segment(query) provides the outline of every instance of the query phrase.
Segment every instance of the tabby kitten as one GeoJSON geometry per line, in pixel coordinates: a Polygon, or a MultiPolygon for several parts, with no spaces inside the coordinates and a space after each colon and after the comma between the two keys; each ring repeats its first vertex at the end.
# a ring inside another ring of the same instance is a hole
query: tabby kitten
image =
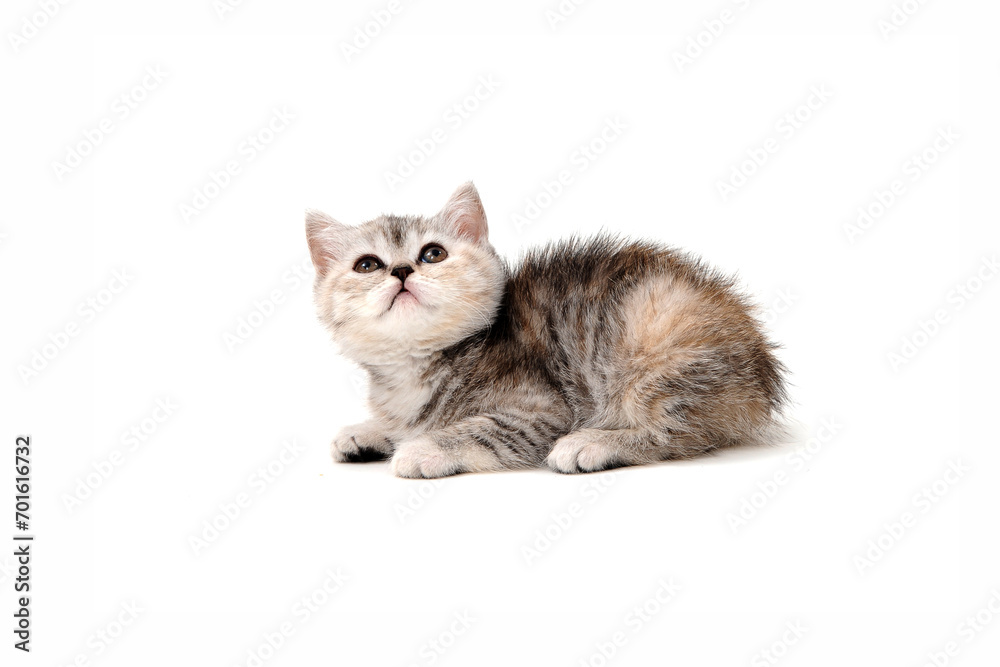
{"type": "Polygon", "coordinates": [[[307,237],[316,272],[315,295],[320,317],[345,355],[369,373],[371,420],[343,428],[331,443],[334,460],[352,462],[388,459],[396,476],[434,478],[458,473],[535,467],[544,463],[557,472],[578,473],[694,456],[722,447],[762,441],[776,423],[785,400],[784,371],[745,297],[724,277],[696,259],[660,245],[605,236],[556,243],[530,253],[512,269],[503,262],[487,240],[487,220],[476,188],[469,182],[458,189],[440,212],[430,217],[384,215],[359,226],[345,226],[317,211],[306,213],[307,237]]]}

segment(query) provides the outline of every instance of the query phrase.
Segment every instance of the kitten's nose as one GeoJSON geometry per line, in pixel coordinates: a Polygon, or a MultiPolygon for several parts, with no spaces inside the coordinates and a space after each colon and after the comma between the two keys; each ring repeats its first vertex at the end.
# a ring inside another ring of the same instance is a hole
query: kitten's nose
{"type": "Polygon", "coordinates": [[[392,276],[397,277],[400,281],[405,283],[405,279],[415,271],[409,264],[402,264],[393,268],[390,272],[392,276]]]}

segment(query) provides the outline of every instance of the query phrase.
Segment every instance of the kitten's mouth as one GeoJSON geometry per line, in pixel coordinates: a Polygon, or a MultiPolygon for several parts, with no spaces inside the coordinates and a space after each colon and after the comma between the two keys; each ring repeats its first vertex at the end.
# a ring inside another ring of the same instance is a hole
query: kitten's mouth
{"type": "Polygon", "coordinates": [[[399,301],[410,301],[417,302],[415,295],[404,287],[401,287],[399,291],[393,298],[387,310],[391,310],[394,305],[399,301]]]}

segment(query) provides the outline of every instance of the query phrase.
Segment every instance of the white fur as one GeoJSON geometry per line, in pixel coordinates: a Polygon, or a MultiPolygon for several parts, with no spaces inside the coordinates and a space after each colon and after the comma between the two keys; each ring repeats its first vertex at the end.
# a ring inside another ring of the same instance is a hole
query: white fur
{"type": "Polygon", "coordinates": [[[425,435],[399,443],[391,462],[391,470],[396,476],[411,478],[435,478],[447,476],[460,472],[478,472],[502,469],[497,460],[482,449],[466,448],[446,450],[437,445],[431,437],[425,435]]]}
{"type": "Polygon", "coordinates": [[[349,457],[358,455],[361,449],[380,451],[388,455],[392,453],[384,447],[383,431],[378,425],[372,422],[366,422],[343,427],[331,443],[331,454],[334,460],[340,462],[347,461],[349,457]]]}
{"type": "Polygon", "coordinates": [[[597,429],[582,429],[570,433],[557,440],[546,460],[547,465],[553,470],[565,473],[588,472],[602,469],[619,454],[619,449],[612,440],[608,438],[607,433],[597,429]]]}

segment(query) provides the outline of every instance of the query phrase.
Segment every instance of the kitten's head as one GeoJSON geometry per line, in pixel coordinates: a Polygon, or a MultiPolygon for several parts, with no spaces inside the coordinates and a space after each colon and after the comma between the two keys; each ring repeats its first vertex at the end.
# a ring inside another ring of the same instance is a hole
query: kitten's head
{"type": "Polygon", "coordinates": [[[459,187],[441,211],[430,217],[384,215],[358,226],[346,226],[317,211],[306,212],[306,233],[316,273],[315,294],[319,315],[346,356],[360,363],[376,364],[391,363],[441,350],[490,325],[494,318],[501,298],[505,279],[504,265],[487,239],[487,222],[478,193],[471,182],[459,187]]]}

